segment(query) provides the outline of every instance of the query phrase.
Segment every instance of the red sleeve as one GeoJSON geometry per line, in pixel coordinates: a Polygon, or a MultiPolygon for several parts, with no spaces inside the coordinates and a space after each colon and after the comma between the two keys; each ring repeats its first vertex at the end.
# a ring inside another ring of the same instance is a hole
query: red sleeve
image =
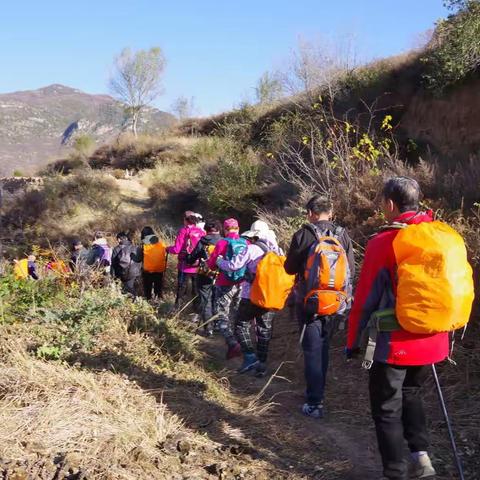
{"type": "Polygon", "coordinates": [[[226,242],[226,241],[222,239],[217,242],[215,246],[214,250],[210,256],[207,261],[207,265],[209,269],[214,270],[217,268],[216,263],[218,256],[223,255],[225,250],[226,242]]]}
{"type": "Polygon", "coordinates": [[[347,348],[350,349],[359,347],[361,335],[367,324],[373,312],[377,311],[385,289],[390,285],[395,263],[392,243],[395,233],[389,232],[379,234],[368,243],[358,283],[356,289],[352,309],[349,315],[347,337],[347,348]]]}

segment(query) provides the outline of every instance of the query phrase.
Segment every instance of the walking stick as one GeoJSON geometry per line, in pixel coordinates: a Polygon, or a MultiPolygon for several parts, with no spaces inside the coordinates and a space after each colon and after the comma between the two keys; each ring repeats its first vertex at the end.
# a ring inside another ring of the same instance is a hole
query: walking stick
{"type": "Polygon", "coordinates": [[[459,476],[461,480],[465,480],[461,460],[459,456],[450,421],[446,407],[443,395],[437,373],[436,369],[435,364],[432,364],[432,371],[436,386],[439,399],[445,420],[447,425],[449,437],[453,452],[459,476]]]}

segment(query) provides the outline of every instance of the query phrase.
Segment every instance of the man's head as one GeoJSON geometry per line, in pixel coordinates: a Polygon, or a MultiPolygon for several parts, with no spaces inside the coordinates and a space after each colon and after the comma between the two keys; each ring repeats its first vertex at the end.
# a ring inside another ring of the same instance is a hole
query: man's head
{"type": "Polygon", "coordinates": [[[141,231],[141,237],[142,241],[145,237],[152,235],[156,234],[155,233],[152,227],[148,226],[145,226],[141,231]]]}
{"type": "Polygon", "coordinates": [[[72,249],[75,250],[79,250],[83,248],[83,245],[81,240],[77,238],[72,241],[72,249]]]}
{"type": "Polygon", "coordinates": [[[220,222],[216,221],[208,221],[207,223],[206,221],[205,227],[204,227],[207,234],[219,234],[221,229],[221,225],[220,222]]]}
{"type": "Polygon", "coordinates": [[[128,232],[127,232],[121,231],[123,232],[119,232],[116,236],[118,242],[121,243],[126,241],[130,241],[130,237],[128,232]]]}
{"type": "Polygon", "coordinates": [[[400,215],[405,212],[412,211],[417,211],[419,207],[420,189],[418,182],[412,178],[399,176],[397,177],[392,177],[385,182],[382,192],[381,207],[387,221],[391,222],[400,215]]]}
{"type": "Polygon", "coordinates": [[[330,199],[324,196],[316,195],[307,202],[306,206],[307,214],[307,218],[310,223],[315,223],[324,220],[331,220],[333,216],[333,205],[330,199]]]}

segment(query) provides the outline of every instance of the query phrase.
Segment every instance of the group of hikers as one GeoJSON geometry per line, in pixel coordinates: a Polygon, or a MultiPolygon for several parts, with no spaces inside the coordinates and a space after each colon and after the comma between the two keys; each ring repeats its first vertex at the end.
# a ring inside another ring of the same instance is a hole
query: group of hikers
{"type": "Polygon", "coordinates": [[[420,391],[426,380],[431,366],[449,357],[449,334],[468,323],[473,300],[472,269],[468,263],[464,241],[453,229],[433,218],[433,213],[419,210],[420,189],[416,180],[406,177],[393,177],[386,181],[381,192],[381,209],[388,223],[368,242],[362,267],[354,289],[355,267],[354,249],[347,230],[335,222],[332,202],[326,196],[314,195],[306,205],[306,223],[294,234],[287,252],[282,251],[272,228],[262,220],[255,221],[247,231],[241,232],[239,222],[234,218],[204,222],[202,216],[192,211],[184,212],[183,223],[172,245],[166,246],[149,226],[141,231],[141,246],[135,246],[127,233],[117,234],[118,245],[111,250],[105,238],[98,234],[88,251],[78,240],[73,246],[71,268],[96,264],[109,269],[111,274],[122,282],[124,293],[137,296],[136,283],[140,277],[143,281],[143,294],[147,299],[162,297],[164,275],[169,254],[178,257],[178,273],[175,306],[177,310],[191,302],[199,333],[208,337],[217,332],[224,337],[227,360],[243,357],[237,373],[262,377],[266,374],[269,348],[275,314],[287,306],[298,325],[304,360],[306,399],[301,409],[306,416],[316,419],[324,417],[324,398],[331,338],[340,325],[347,324],[347,344],[345,350],[347,360],[357,356],[362,346],[367,344],[363,366],[369,370],[370,404],[383,465],[383,478],[395,480],[432,477],[436,474],[428,454],[429,445],[424,408],[420,391]],[[410,463],[403,452],[405,439],[410,451],[410,463]]]}

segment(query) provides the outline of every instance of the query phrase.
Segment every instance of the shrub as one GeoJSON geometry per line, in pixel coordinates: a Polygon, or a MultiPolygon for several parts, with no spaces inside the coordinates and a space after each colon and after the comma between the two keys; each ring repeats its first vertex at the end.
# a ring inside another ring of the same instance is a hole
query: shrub
{"type": "Polygon", "coordinates": [[[447,88],[463,80],[478,70],[480,63],[480,3],[476,0],[454,2],[459,8],[457,13],[438,23],[432,40],[422,60],[425,64],[426,70],[423,76],[424,83],[428,89],[441,93],[447,88]]]}

